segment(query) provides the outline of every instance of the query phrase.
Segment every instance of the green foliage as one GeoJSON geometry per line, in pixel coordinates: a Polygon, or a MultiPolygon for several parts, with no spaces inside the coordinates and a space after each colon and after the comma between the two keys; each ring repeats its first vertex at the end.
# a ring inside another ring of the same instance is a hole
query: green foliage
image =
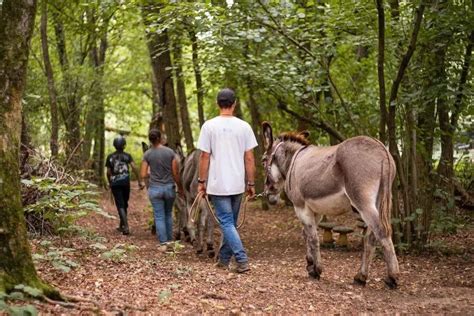
{"type": "Polygon", "coordinates": [[[138,249],[138,247],[134,245],[122,244],[116,244],[113,248],[108,251],[103,252],[101,256],[103,259],[115,261],[120,261],[126,258],[131,254],[138,249]]]}
{"type": "MultiPolygon", "coordinates": [[[[63,234],[74,231],[76,226],[73,225],[77,219],[86,215],[90,212],[94,212],[109,218],[112,218],[98,206],[97,198],[98,194],[96,186],[86,181],[79,181],[73,185],[57,183],[55,179],[49,178],[33,178],[28,180],[23,179],[22,184],[26,187],[29,192],[38,192],[41,197],[37,201],[32,204],[26,205],[24,209],[28,220],[29,215],[35,216],[48,224],[51,228],[50,233],[63,234]]],[[[45,233],[41,230],[40,233],[45,233]]]]}
{"type": "Polygon", "coordinates": [[[4,312],[10,315],[19,316],[35,316],[39,314],[35,306],[26,304],[27,299],[24,294],[25,294],[32,298],[40,298],[44,295],[41,290],[20,284],[15,286],[15,290],[9,294],[0,292],[0,312],[4,312]],[[18,303],[19,301],[22,302],[22,305],[11,305],[12,302],[18,303]]]}
{"type": "Polygon", "coordinates": [[[467,153],[463,154],[458,161],[455,166],[455,173],[456,177],[460,182],[467,192],[472,192],[474,188],[474,165],[471,155],[468,151],[467,153]]]}
{"type": "Polygon", "coordinates": [[[454,234],[460,229],[465,226],[462,220],[454,214],[448,212],[446,207],[439,207],[434,210],[434,217],[431,223],[430,231],[435,234],[454,234]]]}
{"type": "Polygon", "coordinates": [[[37,263],[41,262],[45,262],[49,263],[57,270],[67,273],[71,271],[71,269],[78,268],[79,264],[69,258],[68,255],[75,251],[71,248],[62,247],[58,247],[52,246],[52,243],[46,240],[41,242],[41,246],[43,246],[43,251],[34,253],[32,256],[34,261],[37,263]]]}

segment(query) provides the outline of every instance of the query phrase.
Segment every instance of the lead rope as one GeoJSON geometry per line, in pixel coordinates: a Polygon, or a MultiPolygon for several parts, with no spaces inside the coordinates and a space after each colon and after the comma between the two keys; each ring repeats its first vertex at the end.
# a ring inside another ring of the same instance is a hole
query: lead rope
{"type": "MultiPolygon", "coordinates": [[[[216,223],[220,225],[220,221],[216,215],[215,212],[210,203],[208,197],[205,193],[201,191],[197,195],[192,205],[188,212],[188,216],[193,224],[196,222],[195,218],[198,213],[197,211],[202,199],[204,198],[210,212],[216,223]]],[[[239,219],[241,218],[240,222],[237,226],[237,229],[240,229],[244,225],[246,216],[247,206],[249,199],[246,195],[245,199],[240,208],[239,215],[239,219]]]]}

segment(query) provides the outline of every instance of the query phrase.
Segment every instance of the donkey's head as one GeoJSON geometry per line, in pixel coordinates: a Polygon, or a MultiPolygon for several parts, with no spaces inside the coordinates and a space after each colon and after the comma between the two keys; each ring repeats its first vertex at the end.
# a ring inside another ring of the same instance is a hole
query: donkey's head
{"type": "Polygon", "coordinates": [[[293,133],[282,134],[279,138],[274,139],[271,125],[267,122],[262,123],[265,151],[262,157],[262,162],[265,173],[264,194],[267,198],[270,204],[275,204],[278,202],[280,194],[284,187],[285,180],[285,176],[282,172],[282,169],[291,157],[287,157],[287,153],[284,147],[286,142],[297,139],[301,142],[307,143],[306,139],[310,133],[306,131],[297,134],[293,133]]]}
{"type": "Polygon", "coordinates": [[[265,151],[262,157],[262,162],[265,173],[264,190],[264,194],[267,198],[270,204],[275,204],[278,202],[280,193],[283,188],[284,182],[284,178],[276,162],[276,157],[277,151],[283,142],[278,140],[274,141],[272,128],[269,122],[263,122],[262,124],[264,140],[265,151]]]}

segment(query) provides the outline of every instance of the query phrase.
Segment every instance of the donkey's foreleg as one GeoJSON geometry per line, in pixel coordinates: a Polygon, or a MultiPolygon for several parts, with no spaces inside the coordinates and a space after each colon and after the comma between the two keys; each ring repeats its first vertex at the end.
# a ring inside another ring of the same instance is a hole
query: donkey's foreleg
{"type": "Polygon", "coordinates": [[[186,209],[187,214],[186,215],[186,229],[189,236],[189,240],[187,241],[194,245],[196,238],[196,223],[193,222],[193,217],[192,219],[190,215],[189,217],[188,215],[191,210],[192,209],[190,209],[192,205],[194,200],[188,195],[187,194],[186,209]]]}
{"type": "Polygon", "coordinates": [[[354,278],[354,282],[365,286],[368,277],[369,267],[372,260],[374,254],[375,248],[376,239],[374,233],[368,228],[364,237],[364,246],[361,265],[358,274],[354,278]]]}
{"type": "Polygon", "coordinates": [[[310,210],[306,208],[295,208],[295,211],[298,217],[302,222],[304,226],[304,234],[306,242],[307,251],[306,255],[308,275],[316,279],[320,279],[320,276],[322,272],[320,249],[319,239],[317,231],[317,223],[320,219],[320,215],[316,220],[314,213],[310,210]]]}

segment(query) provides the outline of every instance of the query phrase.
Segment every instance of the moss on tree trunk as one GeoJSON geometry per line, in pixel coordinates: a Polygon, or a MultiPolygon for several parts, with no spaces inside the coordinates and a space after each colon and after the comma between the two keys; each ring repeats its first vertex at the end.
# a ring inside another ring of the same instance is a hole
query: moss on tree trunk
{"type": "Polygon", "coordinates": [[[43,290],[47,296],[59,296],[56,291],[41,281],[38,277],[31,257],[21,201],[19,170],[19,151],[20,147],[22,95],[25,84],[26,72],[30,42],[33,29],[36,6],[36,0],[5,0],[2,5],[2,10],[0,16],[0,167],[0,219],[0,291],[8,291],[18,284],[28,285],[43,290]]]}

